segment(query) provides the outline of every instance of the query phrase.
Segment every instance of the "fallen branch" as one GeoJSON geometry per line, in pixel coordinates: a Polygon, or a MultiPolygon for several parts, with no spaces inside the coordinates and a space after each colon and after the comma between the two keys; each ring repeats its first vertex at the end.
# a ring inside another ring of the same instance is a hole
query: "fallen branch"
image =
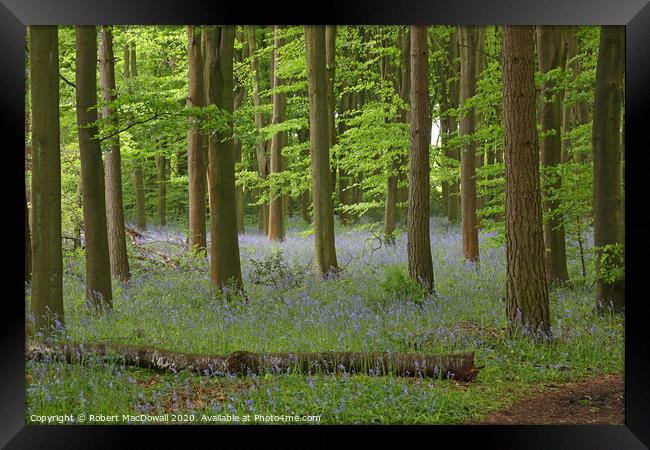
{"type": "Polygon", "coordinates": [[[31,340],[27,345],[26,355],[28,359],[51,361],[65,361],[69,363],[79,363],[90,357],[103,357],[120,359],[126,365],[156,370],[177,372],[183,370],[187,370],[204,375],[232,375],[241,376],[268,373],[286,373],[296,370],[302,373],[315,374],[338,373],[446,378],[464,381],[472,381],[480,370],[474,364],[474,354],[436,355],[410,354],[383,352],[366,352],[272,353],[258,353],[238,351],[226,356],[181,353],[150,347],[113,344],[81,344],[49,345],[31,340]]]}

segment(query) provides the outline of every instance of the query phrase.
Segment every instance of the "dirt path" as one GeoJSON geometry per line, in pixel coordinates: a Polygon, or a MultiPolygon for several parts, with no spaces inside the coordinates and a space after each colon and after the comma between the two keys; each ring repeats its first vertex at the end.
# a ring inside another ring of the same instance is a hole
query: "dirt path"
{"type": "Polygon", "coordinates": [[[554,384],[545,384],[541,392],[532,397],[519,401],[506,410],[495,412],[479,423],[484,424],[624,424],[624,379],[623,374],[616,374],[597,377],[570,383],[554,384]]]}

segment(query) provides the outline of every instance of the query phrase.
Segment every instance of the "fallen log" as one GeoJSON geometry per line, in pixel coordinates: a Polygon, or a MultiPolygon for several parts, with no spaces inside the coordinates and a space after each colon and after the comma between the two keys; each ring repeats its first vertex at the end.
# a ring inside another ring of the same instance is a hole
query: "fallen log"
{"type": "Polygon", "coordinates": [[[307,374],[321,374],[338,373],[421,377],[446,378],[464,381],[472,381],[481,369],[474,365],[474,354],[431,355],[382,352],[306,352],[260,353],[237,351],[225,356],[182,353],[152,347],[101,343],[86,344],[76,343],[58,344],[54,345],[35,341],[28,341],[26,351],[26,357],[33,360],[50,361],[65,361],[69,363],[80,363],[91,358],[117,358],[127,365],[156,370],[177,372],[186,370],[208,376],[212,375],[223,376],[227,375],[244,376],[252,374],[276,374],[296,371],[307,374]]]}

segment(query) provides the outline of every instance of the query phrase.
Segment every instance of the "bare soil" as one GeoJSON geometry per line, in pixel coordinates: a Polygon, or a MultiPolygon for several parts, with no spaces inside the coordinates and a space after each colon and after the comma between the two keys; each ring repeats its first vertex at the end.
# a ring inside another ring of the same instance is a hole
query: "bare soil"
{"type": "Polygon", "coordinates": [[[491,414],[478,424],[534,424],[538,425],[555,424],[578,424],[611,425],[624,424],[624,379],[623,374],[615,374],[596,377],[569,383],[555,384],[545,384],[540,391],[531,396],[517,402],[509,408],[491,414]]]}

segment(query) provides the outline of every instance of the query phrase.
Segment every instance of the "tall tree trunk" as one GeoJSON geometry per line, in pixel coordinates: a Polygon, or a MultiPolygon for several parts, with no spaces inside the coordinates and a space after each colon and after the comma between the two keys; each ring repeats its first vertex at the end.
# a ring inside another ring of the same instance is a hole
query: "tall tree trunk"
{"type": "MultiPolygon", "coordinates": [[[[236,214],[238,234],[245,234],[245,215],[244,192],[243,187],[239,185],[236,185],[236,214]]],[[[241,106],[246,96],[246,92],[243,86],[236,86],[234,101],[234,110],[237,111],[241,106]]],[[[242,159],[242,142],[239,136],[235,135],[233,142],[235,158],[235,163],[241,163],[242,159]]],[[[248,46],[246,45],[242,48],[236,51],[236,60],[240,63],[244,61],[248,56],[248,46]]],[[[237,39],[240,43],[244,42],[243,30],[237,31],[237,39]]]]}
{"type": "MultiPolygon", "coordinates": [[[[282,241],[285,237],[285,230],[283,204],[283,197],[277,187],[271,189],[270,195],[268,237],[268,239],[282,241]]],[[[276,132],[271,139],[270,166],[270,174],[277,176],[282,172],[282,159],[281,150],[286,144],[287,137],[286,132],[276,132]]],[[[285,93],[274,92],[272,101],[273,105],[272,124],[277,125],[282,123],[286,120],[287,97],[285,93]]],[[[279,50],[284,44],[279,35],[281,30],[277,24],[274,28],[274,49],[273,56],[274,60],[273,81],[273,89],[279,89],[283,83],[278,74],[278,66],[280,62],[279,50]]],[[[276,178],[273,183],[279,183],[276,178]]]]}
{"type": "MultiPolygon", "coordinates": [[[[25,206],[25,283],[31,283],[32,263],[31,235],[30,226],[30,213],[28,203],[31,201],[27,174],[28,170],[31,170],[31,149],[28,137],[30,133],[30,114],[29,109],[27,106],[25,109],[25,181],[25,196],[24,200],[25,206]]],[[[25,71],[25,83],[26,95],[29,88],[30,90],[29,77],[29,61],[27,61],[27,67],[25,71]]]]}
{"type": "MultiPolygon", "coordinates": [[[[487,26],[479,26],[477,29],[477,41],[475,50],[476,72],[476,77],[474,83],[475,86],[486,66],[486,57],[485,52],[486,36],[487,26]]],[[[482,142],[481,145],[476,148],[476,172],[484,165],[485,153],[485,149],[482,142]]],[[[484,207],[484,199],[477,191],[476,196],[477,226],[481,228],[481,221],[478,215],[478,210],[484,207]]],[[[477,113],[475,113],[475,127],[484,119],[477,113]]]]}
{"type": "MultiPolygon", "coordinates": [[[[136,156],[134,163],[134,184],[136,211],[136,219],[137,227],[141,230],[146,230],[147,225],[146,220],[144,177],[139,156],[136,156]]],[[[137,74],[136,43],[132,41],[131,45],[126,45],[124,50],[125,68],[125,78],[135,78],[137,74]]]]}
{"type": "MultiPolygon", "coordinates": [[[[211,219],[210,223],[211,235],[210,245],[211,275],[213,282],[220,288],[228,286],[239,290],[243,289],[236,219],[234,155],[232,130],[232,123],[229,123],[228,133],[211,133],[209,139],[209,183],[211,219]]],[[[205,65],[206,69],[205,81],[206,85],[207,103],[216,105],[231,115],[234,109],[233,88],[233,64],[234,26],[224,26],[222,27],[210,27],[207,32],[205,65]]]]}
{"type": "MultiPolygon", "coordinates": [[[[331,148],[336,142],[335,114],[336,110],[335,79],[336,59],[336,34],[337,32],[336,25],[327,25],[325,28],[325,59],[327,79],[327,104],[328,112],[327,116],[329,148],[331,148]]],[[[332,189],[334,194],[337,183],[337,163],[330,154],[331,162],[332,189]]]]}
{"type": "MultiPolygon", "coordinates": [[[[400,158],[395,158],[391,164],[390,172],[387,178],[387,189],[384,216],[384,234],[386,242],[390,244],[394,243],[394,238],[397,215],[398,189],[398,180],[400,165],[400,158]]],[[[409,29],[398,37],[398,43],[400,50],[400,55],[399,92],[401,98],[406,104],[410,104],[410,34],[409,29]]],[[[409,124],[409,112],[405,109],[400,109],[400,123],[409,124]]]]}
{"type": "MultiPolygon", "coordinates": [[[[543,102],[542,109],[541,130],[544,135],[541,141],[541,158],[544,169],[547,187],[554,192],[561,188],[561,179],[557,172],[557,166],[561,163],[562,143],[561,135],[562,117],[561,97],[556,91],[555,83],[547,80],[542,87],[542,96],[543,102]]],[[[563,216],[559,213],[560,201],[546,198],[543,203],[544,210],[548,216],[544,225],[545,257],[546,274],[548,283],[562,283],[569,279],[567,265],[563,216]]],[[[537,43],[539,70],[545,74],[552,70],[562,67],[562,27],[554,26],[537,26],[537,43]]]]}
{"type": "Polygon", "coordinates": [[[330,170],[330,149],[327,95],[328,87],[326,69],[326,38],[325,27],[321,25],[305,25],[305,38],[307,61],[309,104],[310,143],[312,179],[314,233],[315,237],[315,257],[318,269],[322,276],[327,276],[338,271],[335,245],[332,191],[332,178],[330,170]]]}
{"type": "Polygon", "coordinates": [[[504,142],[506,182],[506,239],[507,273],[506,284],[507,292],[506,307],[509,331],[514,335],[526,329],[532,332],[550,333],[550,313],[544,263],[544,247],[542,231],[542,216],[536,120],[536,104],[534,80],[534,30],[532,26],[506,26],[503,31],[502,56],[504,112],[504,142]]]}
{"type": "MultiPolygon", "coordinates": [[[[354,178],[352,174],[348,173],[343,167],[338,166],[338,178],[339,182],[338,186],[339,196],[339,200],[342,205],[347,206],[354,204],[355,196],[354,178]]],[[[353,93],[347,92],[342,94],[340,110],[341,115],[355,108],[354,101],[353,103],[354,97],[353,93]]],[[[342,211],[339,216],[342,224],[350,224],[354,219],[354,214],[348,212],[342,211]]],[[[344,121],[339,120],[338,134],[341,135],[346,131],[347,127],[344,121]]]]}
{"type": "MultiPolygon", "coordinates": [[[[463,149],[460,156],[461,166],[461,198],[462,220],[462,244],[463,256],[469,261],[479,261],[479,255],[476,180],[476,144],[472,136],[475,130],[475,114],[472,108],[460,120],[460,134],[468,140],[463,149]]],[[[474,26],[460,26],[460,58],[461,74],[460,97],[463,106],[469,98],[474,97],[476,90],[476,50],[478,43],[478,29],[474,26]]]]}
{"type": "Polygon", "coordinates": [[[624,242],[624,232],[621,213],[623,200],[621,189],[621,130],[622,94],[624,74],[625,28],[621,26],[602,26],[601,31],[596,74],[595,104],[592,136],[593,146],[593,202],[594,224],[594,245],[596,249],[596,301],[597,307],[601,310],[611,307],[616,311],[624,311],[625,301],[625,290],[624,279],[611,280],[604,277],[605,273],[617,267],[624,266],[624,257],[618,258],[613,254],[609,253],[610,261],[603,266],[602,255],[607,252],[607,246],[622,246],[624,242]]]}
{"type": "MultiPolygon", "coordinates": [[[[451,34],[449,48],[448,52],[451,65],[448,69],[447,78],[452,80],[449,84],[449,102],[451,108],[458,108],[460,101],[460,74],[459,51],[459,34],[457,29],[454,29],[451,34]]],[[[449,197],[448,218],[451,223],[455,224],[459,222],[461,214],[460,180],[457,180],[449,184],[449,197]]],[[[450,139],[458,134],[458,121],[456,117],[450,115],[448,124],[450,139]]],[[[448,150],[446,154],[447,157],[460,161],[460,149],[456,147],[448,150]]]]}
{"type": "Polygon", "coordinates": [[[411,109],[410,153],[407,231],[408,237],[408,263],[410,277],[419,282],[431,293],[434,288],[434,281],[430,241],[429,216],[430,175],[429,156],[429,150],[431,138],[431,116],[430,112],[427,26],[411,26],[411,87],[410,91],[411,109]]]}
{"type": "MultiPolygon", "coordinates": [[[[561,162],[564,163],[568,162],[571,156],[570,141],[567,137],[567,133],[575,126],[575,117],[573,113],[575,105],[569,107],[568,102],[569,88],[566,88],[563,96],[562,113],[562,119],[561,162]]],[[[573,77],[572,81],[575,81],[575,77],[577,73],[577,62],[573,60],[577,52],[577,39],[576,34],[577,30],[577,26],[567,26],[563,28],[563,47],[562,58],[563,62],[562,66],[564,71],[573,70],[573,77]]]]}
{"type": "Polygon", "coordinates": [[[97,136],[97,34],[95,26],[76,26],[76,93],[78,133],[79,139],[84,220],[86,264],[86,297],[96,312],[112,308],[112,294],[105,197],[104,174],[101,148],[97,136]]]}
{"type": "MultiPolygon", "coordinates": [[[[189,247],[202,252],[206,250],[206,174],[207,166],[203,147],[204,135],[200,131],[200,124],[198,118],[189,118],[188,143],[189,213],[189,247]]],[[[205,95],[203,73],[203,59],[201,49],[201,31],[195,27],[187,26],[188,38],[188,98],[187,105],[191,108],[201,108],[205,106],[205,95]]]]}
{"type": "Polygon", "coordinates": [[[166,226],[166,174],[167,158],[163,155],[156,155],[155,159],[157,176],[156,175],[157,187],[157,207],[159,222],[161,226],[166,226]]]}
{"type": "MultiPolygon", "coordinates": [[[[247,34],[249,51],[251,58],[251,69],[253,73],[253,98],[254,106],[259,110],[255,112],[255,121],[257,130],[259,134],[256,143],[256,154],[258,166],[258,173],[261,178],[266,178],[268,171],[268,164],[266,152],[266,143],[260,130],[265,126],[263,113],[259,109],[262,104],[260,93],[259,69],[256,52],[256,46],[255,27],[251,25],[247,29],[247,34]]],[[[259,206],[259,231],[267,235],[268,227],[268,218],[269,212],[267,203],[259,206]]]]}
{"type": "MultiPolygon", "coordinates": [[[[128,280],[130,276],[126,244],[123,203],[121,157],[119,134],[117,134],[110,139],[110,149],[105,156],[105,191],[108,239],[111,275],[121,280],[128,280]]],[[[105,104],[102,110],[103,119],[108,119],[117,130],[119,123],[116,111],[108,105],[117,99],[114,66],[115,61],[113,47],[112,27],[108,26],[102,27],[100,53],[100,81],[102,92],[102,97],[105,104]]]]}
{"type": "Polygon", "coordinates": [[[33,258],[30,312],[34,330],[46,330],[55,324],[55,319],[64,324],[64,315],[62,285],[63,270],[61,228],[61,185],[59,99],[58,31],[56,26],[29,26],[29,59],[31,79],[32,134],[32,246],[33,258]]]}

